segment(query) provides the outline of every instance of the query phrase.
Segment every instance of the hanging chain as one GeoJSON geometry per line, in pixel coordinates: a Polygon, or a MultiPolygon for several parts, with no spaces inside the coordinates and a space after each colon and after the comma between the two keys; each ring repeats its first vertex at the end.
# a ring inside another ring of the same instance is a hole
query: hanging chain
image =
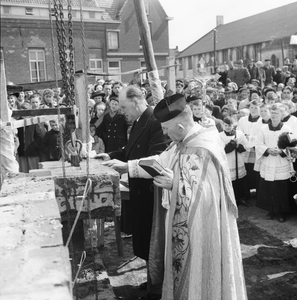
{"type": "Polygon", "coordinates": [[[64,22],[64,17],[62,0],[58,0],[59,15],[60,21],[59,19],[60,25],[60,33],[61,45],[61,49],[59,50],[60,58],[60,62],[62,56],[64,68],[64,79],[65,77],[64,84],[64,90],[66,97],[66,102],[68,106],[70,103],[70,94],[69,75],[69,69],[67,61],[67,56],[66,49],[67,51],[66,44],[66,32],[64,22]]]}
{"type": "Polygon", "coordinates": [[[54,10],[56,22],[56,28],[58,44],[59,53],[59,57],[61,72],[63,84],[63,92],[66,93],[67,89],[66,75],[65,70],[65,62],[63,52],[63,43],[61,33],[61,25],[59,21],[59,7],[57,1],[58,0],[53,0],[54,4],[54,10]]]}
{"type": "Polygon", "coordinates": [[[74,101],[75,96],[74,87],[74,56],[73,37],[73,30],[72,15],[71,0],[67,0],[68,6],[68,23],[69,43],[68,47],[69,51],[69,98],[71,105],[74,105],[75,103],[75,99],[74,101]]]}

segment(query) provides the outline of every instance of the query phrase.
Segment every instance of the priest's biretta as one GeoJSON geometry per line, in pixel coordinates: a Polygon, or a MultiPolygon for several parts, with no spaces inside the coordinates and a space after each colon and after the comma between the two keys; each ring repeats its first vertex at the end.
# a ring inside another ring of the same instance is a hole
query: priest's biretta
{"type": "Polygon", "coordinates": [[[157,120],[161,123],[168,121],[172,119],[178,115],[185,109],[186,105],[186,101],[185,97],[181,94],[175,94],[173,95],[165,98],[160,101],[156,106],[154,110],[154,115],[157,120]]]}

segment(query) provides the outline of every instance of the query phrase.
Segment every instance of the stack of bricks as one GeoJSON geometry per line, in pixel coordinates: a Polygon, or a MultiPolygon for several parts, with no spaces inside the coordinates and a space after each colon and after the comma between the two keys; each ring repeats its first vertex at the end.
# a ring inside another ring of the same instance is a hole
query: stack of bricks
{"type": "Polygon", "coordinates": [[[59,300],[68,300],[72,299],[71,279],[71,268],[68,249],[63,244],[59,209],[55,197],[55,191],[54,182],[51,177],[37,177],[26,174],[16,174],[8,176],[4,182],[0,194],[0,299],[21,300],[21,299],[36,300],[48,300],[52,299],[59,300]]]}

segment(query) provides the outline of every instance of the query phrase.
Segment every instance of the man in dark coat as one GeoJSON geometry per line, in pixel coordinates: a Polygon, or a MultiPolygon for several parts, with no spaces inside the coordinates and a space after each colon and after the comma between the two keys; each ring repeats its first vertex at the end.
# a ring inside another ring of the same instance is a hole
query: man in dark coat
{"type": "Polygon", "coordinates": [[[111,95],[110,102],[110,111],[106,114],[105,114],[102,122],[99,126],[96,132],[98,137],[99,137],[103,140],[105,147],[105,151],[108,152],[114,151],[126,146],[127,142],[127,137],[128,123],[124,115],[119,112],[119,101],[117,97],[111,95]]]}
{"type": "MultiPolygon", "coordinates": [[[[106,154],[100,154],[96,157],[107,160],[111,159],[113,160],[103,163],[122,173],[128,173],[128,160],[138,159],[158,154],[165,150],[166,146],[167,138],[163,135],[160,123],[153,117],[153,109],[147,103],[140,89],[134,86],[128,86],[121,91],[119,99],[121,108],[128,120],[134,122],[131,131],[127,146],[123,149],[106,154]]],[[[132,222],[132,231],[134,255],[148,261],[150,253],[149,253],[154,204],[154,187],[152,179],[132,178],[129,178],[130,201],[122,202],[125,207],[128,204],[131,208],[131,212],[130,216],[124,214],[123,218],[131,218],[132,222]]],[[[150,281],[150,275],[148,272],[148,278],[147,289],[148,295],[146,299],[160,299],[161,295],[161,285],[153,286],[150,281]]]]}

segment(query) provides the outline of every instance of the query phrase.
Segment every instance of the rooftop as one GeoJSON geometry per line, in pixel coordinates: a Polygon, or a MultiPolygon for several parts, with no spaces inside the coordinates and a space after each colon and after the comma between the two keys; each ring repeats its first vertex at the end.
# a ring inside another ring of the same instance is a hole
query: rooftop
{"type": "MultiPolygon", "coordinates": [[[[297,2],[296,2],[242,19],[216,27],[217,33],[217,40],[216,49],[219,50],[235,47],[265,42],[293,35],[297,33],[297,20],[296,16],[297,8],[297,2]]],[[[212,30],[199,39],[180,53],[177,57],[180,58],[207,52],[213,51],[213,30],[212,30]]]]}

